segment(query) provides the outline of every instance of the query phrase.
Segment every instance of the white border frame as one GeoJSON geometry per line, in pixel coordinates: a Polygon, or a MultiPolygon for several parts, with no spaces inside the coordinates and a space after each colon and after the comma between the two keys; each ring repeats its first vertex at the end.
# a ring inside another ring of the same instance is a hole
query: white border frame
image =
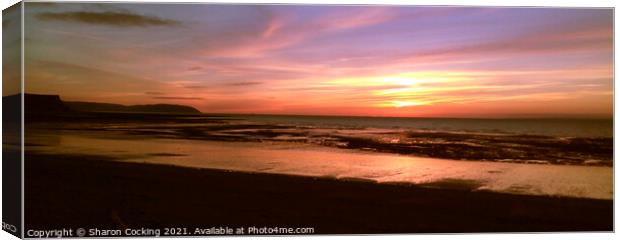
{"type": "MultiPolygon", "coordinates": [[[[523,7],[561,7],[614,8],[614,92],[615,94],[615,76],[616,64],[615,47],[619,40],[615,37],[617,22],[615,15],[615,8],[616,4],[612,1],[563,0],[548,0],[543,2],[534,0],[521,0],[517,1],[505,0],[384,0],[377,1],[367,0],[339,0],[335,1],[325,0],[239,0],[235,1],[225,0],[209,0],[205,1],[195,0],[147,0],[143,1],[129,0],[109,0],[105,1],[87,0],[60,0],[52,1],[29,0],[25,2],[97,2],[174,3],[222,3],[273,4],[277,3],[284,4],[316,4],[339,5],[409,5],[432,6],[488,6],[523,7]]],[[[615,205],[616,192],[614,192],[614,233],[549,233],[540,234],[526,233],[484,234],[399,234],[377,235],[328,235],[306,236],[295,236],[301,239],[351,239],[355,238],[378,239],[388,238],[393,239],[409,239],[413,237],[420,239],[493,239],[518,239],[527,238],[532,240],[537,239],[596,239],[600,238],[609,239],[615,235],[615,216],[617,212],[615,205]]],[[[22,6],[22,38],[21,61],[22,67],[21,72],[22,102],[25,88],[24,79],[24,14],[22,6]]],[[[18,2],[17,0],[5,0],[0,2],[0,7],[4,9],[18,2]]],[[[24,190],[24,164],[22,160],[22,216],[24,212],[23,204],[24,190]]],[[[615,123],[617,118],[615,109],[616,98],[614,93],[614,136],[619,132],[615,127],[615,123]]],[[[209,237],[208,239],[249,239],[246,237],[209,237]]],[[[275,239],[290,238],[280,236],[273,237],[251,236],[263,239],[275,239]]],[[[6,232],[0,230],[0,237],[4,239],[13,236],[6,232]]],[[[618,186],[615,176],[616,169],[614,166],[614,187],[618,186]]],[[[22,149],[24,149],[23,134],[26,129],[22,128],[22,149]]],[[[614,149],[618,149],[619,145],[614,139],[614,149]]],[[[24,231],[24,221],[22,217],[22,236],[24,231]]],[[[22,127],[23,125],[23,107],[22,103],[22,127]]],[[[164,239],[180,239],[178,238],[160,238],[164,239]]],[[[614,159],[616,155],[614,150],[614,159]]]]}

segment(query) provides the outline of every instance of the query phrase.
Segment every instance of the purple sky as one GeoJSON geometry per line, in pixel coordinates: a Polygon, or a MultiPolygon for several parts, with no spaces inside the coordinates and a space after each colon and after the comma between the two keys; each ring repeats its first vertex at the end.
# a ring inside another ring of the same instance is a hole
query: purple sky
{"type": "Polygon", "coordinates": [[[276,5],[100,4],[48,4],[26,3],[26,92],[60,94],[63,99],[131,104],[172,103],[192,105],[205,112],[350,115],[483,117],[525,115],[566,115],[611,116],[613,91],[612,9],[416,7],[276,5]]]}

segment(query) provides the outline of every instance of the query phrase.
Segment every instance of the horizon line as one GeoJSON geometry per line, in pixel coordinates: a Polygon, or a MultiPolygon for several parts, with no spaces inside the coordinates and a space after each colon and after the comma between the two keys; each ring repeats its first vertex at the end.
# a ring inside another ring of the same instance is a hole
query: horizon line
{"type": "Polygon", "coordinates": [[[268,113],[246,112],[232,112],[228,113],[224,112],[205,112],[193,106],[184,104],[168,103],[165,102],[152,104],[139,104],[129,105],[111,102],[74,101],[67,101],[63,100],[60,94],[50,94],[28,93],[18,93],[18,94],[3,96],[3,97],[19,96],[23,94],[28,95],[58,96],[61,101],[66,102],[80,102],[91,103],[112,104],[116,104],[124,106],[147,105],[165,104],[191,107],[197,110],[202,114],[207,115],[251,115],[274,116],[284,116],[307,117],[356,117],[379,118],[407,118],[430,119],[487,119],[491,120],[514,119],[560,119],[569,120],[573,119],[577,120],[581,119],[600,120],[614,120],[614,115],[613,113],[609,116],[586,114],[529,114],[525,113],[521,114],[514,114],[491,116],[448,116],[400,116],[378,115],[356,115],[322,114],[287,113],[268,113]]]}

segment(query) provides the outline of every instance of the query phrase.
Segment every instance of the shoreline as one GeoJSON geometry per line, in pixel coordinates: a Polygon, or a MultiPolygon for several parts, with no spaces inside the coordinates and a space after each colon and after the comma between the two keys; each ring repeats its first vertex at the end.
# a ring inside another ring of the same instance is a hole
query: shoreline
{"type": "Polygon", "coordinates": [[[235,142],[154,138],[144,138],[140,135],[101,133],[94,132],[90,134],[80,132],[72,133],[31,135],[29,145],[30,153],[63,154],[98,154],[94,158],[103,157],[121,161],[170,165],[193,168],[220,169],[247,172],[277,173],[290,175],[335,178],[355,178],[384,183],[393,182],[434,185],[433,187],[450,188],[460,185],[469,190],[476,190],[535,195],[578,197],[601,199],[613,199],[613,189],[611,183],[613,168],[604,166],[585,166],[546,164],[528,164],[509,162],[452,160],[348,149],[323,147],[305,143],[285,142],[235,142]]]}
{"type": "Polygon", "coordinates": [[[314,227],[316,234],[426,233],[580,231],[613,231],[613,200],[523,195],[461,189],[442,189],[404,184],[391,184],[362,181],[261,173],[236,172],[223,170],[189,168],[165,165],[110,161],[104,157],[80,155],[48,155],[27,153],[26,158],[26,206],[26,226],[31,229],[49,229],[67,227],[86,227],[115,229],[149,227],[196,227],[205,228],[222,226],[235,227],[263,226],[272,227],[314,227]]]}
{"type": "MultiPolygon", "coordinates": [[[[479,161],[552,164],[556,165],[601,166],[613,167],[613,137],[562,137],[547,135],[490,132],[456,132],[448,130],[432,130],[424,128],[394,128],[352,127],[338,126],[328,122],[325,127],[317,128],[302,124],[293,124],[292,120],[282,120],[278,123],[272,120],[250,119],[234,119],[203,117],[188,118],[175,115],[155,115],[144,122],[142,114],[100,113],[82,113],[81,117],[72,117],[72,120],[59,118],[57,124],[38,126],[34,121],[27,127],[35,131],[47,129],[119,134],[124,135],[163,139],[179,139],[228,142],[302,142],[314,145],[332,148],[357,150],[366,152],[389,153],[409,156],[470,161],[479,161]]],[[[39,119],[33,116],[32,121],[39,119]]]]}

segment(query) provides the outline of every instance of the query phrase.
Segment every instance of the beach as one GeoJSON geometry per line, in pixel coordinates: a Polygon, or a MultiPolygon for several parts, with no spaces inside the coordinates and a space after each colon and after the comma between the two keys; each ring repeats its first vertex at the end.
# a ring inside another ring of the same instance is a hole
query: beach
{"type": "Polygon", "coordinates": [[[90,113],[47,118],[45,123],[34,117],[27,118],[25,141],[26,229],[78,228],[112,230],[145,228],[156,229],[181,228],[186,235],[197,234],[194,229],[227,228],[312,228],[312,234],[435,233],[583,231],[613,231],[613,165],[608,152],[610,138],[592,137],[569,138],[552,136],[521,135],[513,133],[412,132],[413,128],[382,128],[328,125],[322,119],[317,126],[291,122],[272,123],[227,116],[198,115],[194,116],[108,113],[90,113]],[[433,158],[425,146],[430,146],[437,151],[454,150],[452,154],[478,151],[496,157],[469,159],[433,158]],[[500,159],[503,149],[515,149],[508,154],[526,152],[542,158],[500,159]]]}
{"type": "Polygon", "coordinates": [[[365,181],[242,172],[111,161],[102,157],[83,155],[60,155],[26,154],[26,215],[26,227],[32,229],[49,229],[67,227],[115,229],[148,227],[157,228],[175,227],[206,228],[223,226],[236,227],[313,227],[316,234],[335,234],[471,232],[606,231],[613,231],[613,201],[607,200],[519,195],[462,189],[459,184],[442,189],[404,184],[381,184],[365,181]]]}
{"type": "MultiPolygon", "coordinates": [[[[57,118],[44,122],[30,122],[26,134],[26,152],[31,154],[78,155],[86,154],[117,161],[246,172],[267,173],[341,179],[357,179],[380,183],[404,183],[443,186],[445,182],[467,182],[467,190],[480,190],[529,195],[558,196],[603,199],[613,199],[612,138],[593,135],[578,137],[524,134],[519,132],[466,132],[482,123],[492,122],[503,131],[520,124],[522,131],[548,130],[557,120],[540,127],[529,120],[492,121],[450,120],[450,126],[460,128],[449,130],[443,128],[422,130],[416,124],[421,119],[375,119],[375,124],[366,118],[355,118],[271,116],[267,119],[259,119],[255,116],[170,115],[107,113],[91,113],[80,115],[70,115],[70,119],[57,118]],[[411,125],[407,127],[393,128],[392,124],[411,125]]],[[[581,129],[598,129],[600,124],[590,125],[591,121],[572,121],[583,128],[572,131],[577,135],[585,133],[581,129]]],[[[448,120],[421,120],[428,122],[440,122],[448,120]]]]}

